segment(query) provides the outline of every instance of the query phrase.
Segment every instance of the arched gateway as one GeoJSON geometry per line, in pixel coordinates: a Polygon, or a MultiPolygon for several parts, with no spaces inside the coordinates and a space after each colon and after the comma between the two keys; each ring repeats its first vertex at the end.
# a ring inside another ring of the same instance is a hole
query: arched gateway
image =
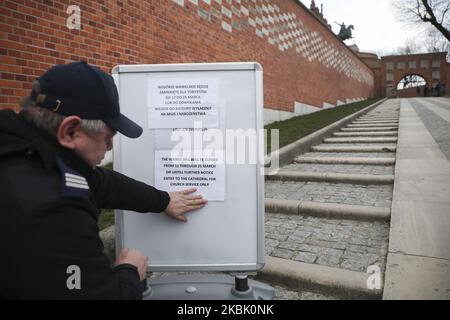
{"type": "Polygon", "coordinates": [[[375,53],[357,52],[358,56],[371,68],[374,73],[374,90],[375,96],[384,97],[401,97],[424,96],[450,95],[450,77],[450,64],[446,60],[447,53],[443,52],[407,55],[398,55],[386,56],[379,58],[375,53]]]}

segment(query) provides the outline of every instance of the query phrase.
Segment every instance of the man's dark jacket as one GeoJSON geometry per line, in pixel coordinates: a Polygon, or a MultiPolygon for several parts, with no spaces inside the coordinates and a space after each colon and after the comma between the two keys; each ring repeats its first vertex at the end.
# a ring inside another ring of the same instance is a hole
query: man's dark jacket
{"type": "Polygon", "coordinates": [[[170,199],[167,193],[113,171],[98,167],[94,169],[83,162],[74,152],[59,145],[55,139],[24,121],[23,117],[9,110],[0,111],[0,299],[142,299],[141,286],[136,267],[126,264],[111,268],[111,262],[103,252],[104,247],[98,233],[97,221],[99,216],[99,208],[124,209],[142,212],[161,212],[166,208],[170,199]],[[80,268],[81,289],[70,289],[75,282],[71,276],[76,274],[69,267],[73,265],[80,268]],[[82,183],[70,183],[74,179],[82,183]],[[89,186],[83,186],[83,178],[89,186]]]}

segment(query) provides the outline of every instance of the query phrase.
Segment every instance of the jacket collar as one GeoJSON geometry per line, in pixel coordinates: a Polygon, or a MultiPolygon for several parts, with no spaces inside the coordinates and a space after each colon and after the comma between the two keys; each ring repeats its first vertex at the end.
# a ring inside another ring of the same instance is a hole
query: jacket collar
{"type": "Polygon", "coordinates": [[[0,112],[0,141],[7,140],[0,148],[0,156],[16,153],[37,152],[41,158],[46,169],[51,170],[57,165],[56,160],[57,156],[61,159],[69,166],[88,178],[94,173],[94,169],[82,160],[75,152],[60,145],[54,136],[52,136],[43,130],[37,128],[27,122],[20,113],[18,114],[11,110],[4,110],[0,112]]]}

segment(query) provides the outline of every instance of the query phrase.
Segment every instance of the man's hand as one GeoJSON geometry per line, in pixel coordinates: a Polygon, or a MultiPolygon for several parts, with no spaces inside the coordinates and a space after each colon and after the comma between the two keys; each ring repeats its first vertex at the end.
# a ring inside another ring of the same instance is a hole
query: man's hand
{"type": "Polygon", "coordinates": [[[184,213],[202,208],[206,205],[207,201],[200,195],[191,195],[198,189],[193,188],[175,192],[169,192],[170,200],[165,212],[168,216],[182,222],[187,222],[187,218],[185,217],[184,213]]]}
{"type": "Polygon", "coordinates": [[[130,250],[127,248],[123,248],[119,256],[116,260],[114,264],[114,266],[116,266],[122,264],[130,264],[136,267],[137,267],[139,275],[141,281],[145,279],[146,277],[147,268],[148,264],[148,257],[143,255],[140,251],[136,250],[130,250]]]}

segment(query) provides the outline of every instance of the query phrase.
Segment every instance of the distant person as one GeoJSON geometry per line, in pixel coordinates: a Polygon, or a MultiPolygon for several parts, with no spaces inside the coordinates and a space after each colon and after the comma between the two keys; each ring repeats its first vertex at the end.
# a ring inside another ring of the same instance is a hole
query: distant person
{"type": "Polygon", "coordinates": [[[437,97],[440,97],[441,93],[441,84],[439,81],[438,84],[436,86],[436,93],[437,97]]]}
{"type": "Polygon", "coordinates": [[[147,257],[137,250],[123,249],[112,267],[99,236],[97,224],[101,208],[130,210],[140,212],[161,212],[178,221],[186,222],[185,213],[202,207],[208,202],[199,195],[193,195],[194,189],[168,193],[106,168],[98,167],[107,150],[111,150],[113,137],[117,131],[130,138],[138,138],[142,132],[141,127],[120,113],[118,92],[112,77],[99,69],[82,62],[53,66],[34,83],[30,97],[25,99],[19,114],[11,110],[0,110],[0,257],[0,299],[142,299],[142,280],[146,278],[147,257]],[[79,278],[69,278],[78,271],[79,278]]]}
{"type": "Polygon", "coordinates": [[[417,96],[420,96],[421,91],[419,86],[416,87],[416,92],[417,96]]]}
{"type": "Polygon", "coordinates": [[[424,97],[427,97],[428,93],[428,88],[425,84],[424,89],[424,97]]]}

